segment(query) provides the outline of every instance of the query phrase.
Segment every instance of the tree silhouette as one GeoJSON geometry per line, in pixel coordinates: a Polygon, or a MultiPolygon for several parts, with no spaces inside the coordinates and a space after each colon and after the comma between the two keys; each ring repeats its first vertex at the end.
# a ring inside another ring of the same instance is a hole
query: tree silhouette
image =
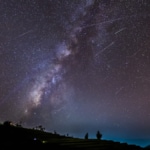
{"type": "Polygon", "coordinates": [[[39,125],[39,129],[42,131],[46,130],[45,129],[42,125],[39,125]]]}
{"type": "Polygon", "coordinates": [[[98,131],[97,130],[96,136],[98,140],[100,140],[102,136],[102,134],[98,131]]]}
{"type": "Polygon", "coordinates": [[[21,120],[19,123],[16,123],[16,127],[22,127],[21,122],[22,124],[21,120]]]}
{"type": "Polygon", "coordinates": [[[34,128],[37,130],[44,131],[46,129],[41,125],[37,126],[34,128]]]}
{"type": "Polygon", "coordinates": [[[3,125],[8,127],[12,125],[12,122],[10,121],[5,121],[3,124],[3,125]]]}
{"type": "Polygon", "coordinates": [[[88,133],[85,134],[85,139],[88,139],[88,133]]]}

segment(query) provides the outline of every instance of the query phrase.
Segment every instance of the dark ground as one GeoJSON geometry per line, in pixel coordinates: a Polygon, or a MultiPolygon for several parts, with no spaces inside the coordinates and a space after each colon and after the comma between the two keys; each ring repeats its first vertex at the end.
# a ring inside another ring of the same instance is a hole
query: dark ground
{"type": "Polygon", "coordinates": [[[10,126],[0,125],[0,141],[1,149],[6,149],[10,148],[17,149],[24,149],[26,148],[30,149],[32,147],[40,149],[45,149],[52,150],[56,149],[75,150],[108,150],[106,149],[113,150],[140,150],[147,149],[134,145],[128,145],[127,143],[123,143],[105,140],[89,139],[80,139],[71,137],[63,136],[58,134],[50,133],[38,130],[33,129],[29,129],[20,127],[10,126]]]}

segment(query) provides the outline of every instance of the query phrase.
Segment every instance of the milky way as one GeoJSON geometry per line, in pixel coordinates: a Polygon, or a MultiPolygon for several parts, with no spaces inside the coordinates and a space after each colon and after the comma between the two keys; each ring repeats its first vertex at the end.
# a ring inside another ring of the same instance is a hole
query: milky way
{"type": "Polygon", "coordinates": [[[150,104],[150,41],[150,2],[147,0],[85,0],[82,1],[78,0],[29,0],[20,1],[12,0],[2,0],[0,7],[0,65],[1,71],[0,76],[1,88],[0,97],[0,121],[10,120],[14,122],[22,122],[22,126],[33,127],[40,124],[44,126],[50,132],[55,130],[62,134],[68,134],[82,138],[87,131],[91,138],[95,138],[96,131],[99,130],[103,133],[103,138],[129,142],[137,139],[138,141],[141,139],[146,143],[150,138],[150,112],[149,108],[150,104]]]}

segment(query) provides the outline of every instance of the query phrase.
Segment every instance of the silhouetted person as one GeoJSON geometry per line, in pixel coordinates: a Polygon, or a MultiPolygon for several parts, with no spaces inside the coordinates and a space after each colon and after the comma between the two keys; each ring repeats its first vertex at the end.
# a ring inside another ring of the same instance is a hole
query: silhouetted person
{"type": "Polygon", "coordinates": [[[54,133],[56,136],[57,133],[54,129],[54,133]]]}
{"type": "Polygon", "coordinates": [[[88,133],[85,134],[85,139],[88,139],[88,133]]]}
{"type": "Polygon", "coordinates": [[[97,130],[96,136],[98,140],[100,140],[102,136],[102,134],[98,131],[97,130]]]}

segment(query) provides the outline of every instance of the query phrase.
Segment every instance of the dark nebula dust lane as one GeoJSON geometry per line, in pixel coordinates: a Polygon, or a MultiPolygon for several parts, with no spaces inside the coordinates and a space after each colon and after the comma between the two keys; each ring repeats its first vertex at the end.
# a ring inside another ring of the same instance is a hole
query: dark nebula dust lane
{"type": "Polygon", "coordinates": [[[22,122],[22,125],[28,127],[34,127],[40,124],[45,127],[47,131],[56,131],[62,134],[68,134],[78,137],[84,137],[85,132],[89,132],[89,137],[94,138],[97,130],[101,131],[104,139],[111,139],[128,142],[133,142],[142,146],[150,143],[150,78],[150,1],[148,0],[86,0],[43,0],[1,0],[0,11],[0,88],[0,121],[10,120],[14,122],[22,122]],[[141,138],[143,142],[137,143],[141,138]]]}

